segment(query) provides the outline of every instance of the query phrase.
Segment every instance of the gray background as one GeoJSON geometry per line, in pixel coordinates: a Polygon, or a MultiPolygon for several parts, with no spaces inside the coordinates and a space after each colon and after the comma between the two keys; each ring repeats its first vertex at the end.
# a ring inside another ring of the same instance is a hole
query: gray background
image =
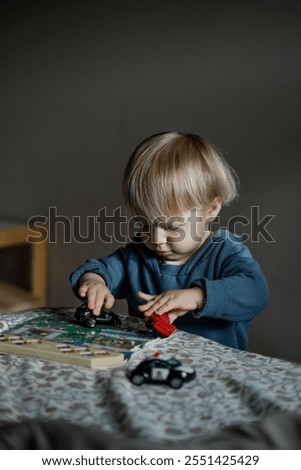
{"type": "MultiPolygon", "coordinates": [[[[223,210],[221,225],[226,226],[230,218],[237,214],[251,220],[251,206],[259,207],[259,220],[268,215],[275,215],[266,228],[276,242],[268,243],[262,236],[256,237],[256,225],[237,225],[237,232],[252,235],[253,239],[247,242],[252,252],[260,263],[270,286],[271,299],[268,308],[252,325],[250,350],[265,354],[301,362],[300,275],[299,213],[300,195],[300,59],[301,3],[293,0],[253,1],[134,0],[26,1],[1,1],[0,146],[1,162],[0,215],[27,220],[36,215],[49,216],[49,207],[56,207],[57,214],[71,219],[79,215],[81,233],[85,235],[87,215],[96,216],[100,208],[106,207],[108,215],[121,204],[121,185],[123,169],[132,150],[144,138],[156,132],[174,129],[201,134],[220,148],[241,179],[240,199],[229,208],[223,210]]],[[[56,242],[50,244],[49,277],[49,306],[79,305],[70,289],[68,278],[71,271],[88,258],[106,255],[119,246],[117,242],[67,243],[63,222],[57,224],[56,242]]],[[[124,302],[118,302],[117,311],[124,309],[124,302]]]]}

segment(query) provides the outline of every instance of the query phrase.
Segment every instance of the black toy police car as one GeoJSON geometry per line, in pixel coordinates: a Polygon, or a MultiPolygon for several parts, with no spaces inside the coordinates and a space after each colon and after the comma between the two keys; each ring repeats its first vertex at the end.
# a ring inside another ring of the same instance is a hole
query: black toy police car
{"type": "Polygon", "coordinates": [[[86,302],[84,304],[77,308],[75,314],[75,321],[80,325],[89,328],[93,328],[97,325],[110,325],[119,328],[121,327],[121,323],[120,319],[118,315],[110,311],[102,310],[100,316],[95,316],[92,310],[88,308],[86,302]]]}
{"type": "Polygon", "coordinates": [[[141,386],[144,382],[158,384],[166,384],[175,389],[180,389],[183,383],[194,379],[196,374],[194,369],[190,366],[182,365],[181,362],[174,358],[168,360],[164,360],[156,358],[152,358],[141,362],[135,369],[130,372],[129,379],[134,385],[141,386]]]}

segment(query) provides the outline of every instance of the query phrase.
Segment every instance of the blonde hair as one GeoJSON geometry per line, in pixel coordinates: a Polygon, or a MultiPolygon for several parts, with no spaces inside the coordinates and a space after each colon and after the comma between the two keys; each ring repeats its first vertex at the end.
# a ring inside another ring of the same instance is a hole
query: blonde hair
{"type": "Polygon", "coordinates": [[[157,134],[143,141],[135,150],[129,160],[125,170],[123,184],[123,197],[126,208],[131,216],[142,216],[153,220],[163,215],[175,215],[176,211],[184,209],[205,208],[217,197],[221,199],[223,204],[227,204],[236,197],[238,180],[234,172],[214,146],[200,136],[193,134],[184,134],[176,132],[157,134]]]}

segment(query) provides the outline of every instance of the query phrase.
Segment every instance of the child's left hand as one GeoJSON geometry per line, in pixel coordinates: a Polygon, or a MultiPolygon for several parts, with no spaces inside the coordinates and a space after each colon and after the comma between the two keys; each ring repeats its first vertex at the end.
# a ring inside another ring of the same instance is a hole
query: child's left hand
{"type": "Polygon", "coordinates": [[[146,303],[138,306],[138,310],[146,317],[150,316],[154,313],[161,316],[164,312],[168,314],[170,322],[173,323],[175,319],[187,313],[187,312],[202,308],[205,296],[202,288],[194,287],[189,289],[169,290],[157,295],[152,295],[144,293],[140,291],[137,293],[140,298],[146,301],[146,303]]]}

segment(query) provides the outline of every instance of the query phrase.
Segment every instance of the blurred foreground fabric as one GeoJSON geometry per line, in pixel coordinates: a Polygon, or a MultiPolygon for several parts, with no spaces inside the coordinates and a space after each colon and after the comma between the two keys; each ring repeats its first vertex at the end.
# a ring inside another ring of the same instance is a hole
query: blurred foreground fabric
{"type": "Polygon", "coordinates": [[[86,428],[72,424],[58,421],[42,422],[27,422],[5,426],[0,429],[0,450],[9,450],[79,450],[118,449],[122,450],[143,449],[218,449],[283,450],[296,450],[301,449],[301,415],[274,414],[267,417],[260,422],[229,427],[206,438],[181,439],[167,445],[159,445],[155,442],[123,437],[109,433],[103,432],[100,427],[86,428]]]}

